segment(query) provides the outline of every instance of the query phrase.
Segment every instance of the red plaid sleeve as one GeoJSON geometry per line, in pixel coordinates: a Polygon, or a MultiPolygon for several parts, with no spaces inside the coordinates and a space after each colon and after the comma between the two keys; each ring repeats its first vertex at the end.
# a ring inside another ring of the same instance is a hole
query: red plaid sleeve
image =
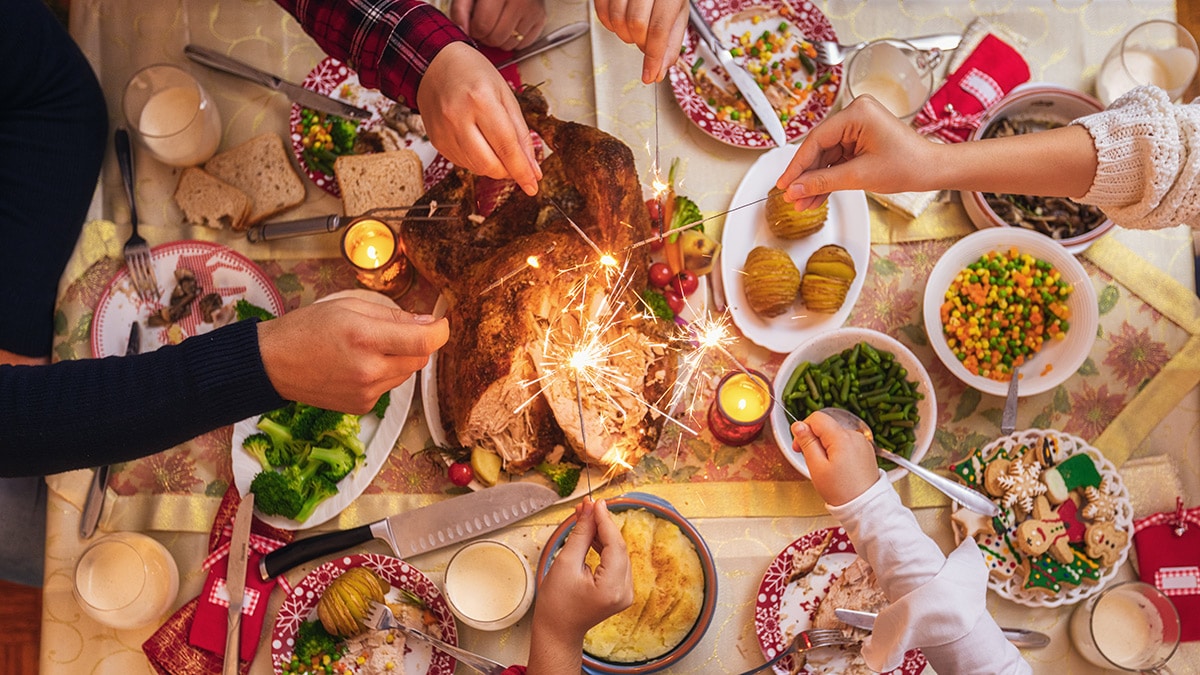
{"type": "Polygon", "coordinates": [[[431,61],[446,46],[454,42],[470,42],[468,36],[436,8],[421,0],[275,0],[278,4],[294,16],[327,54],[351,64],[364,86],[376,88],[392,99],[414,108],[418,86],[431,61]]]}

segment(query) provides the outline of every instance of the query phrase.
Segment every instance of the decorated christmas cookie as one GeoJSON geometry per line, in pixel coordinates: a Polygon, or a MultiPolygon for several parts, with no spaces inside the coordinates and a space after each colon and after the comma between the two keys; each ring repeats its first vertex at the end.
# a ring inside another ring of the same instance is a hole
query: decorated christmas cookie
{"type": "Polygon", "coordinates": [[[1086,552],[1089,557],[1096,558],[1105,566],[1111,566],[1116,562],[1128,542],[1129,534],[1119,529],[1110,521],[1099,521],[1089,524],[1085,534],[1086,552]]]}
{"type": "Polygon", "coordinates": [[[1089,486],[1084,491],[1086,502],[1081,512],[1084,518],[1096,521],[1111,521],[1115,518],[1119,505],[1117,499],[1112,493],[1111,478],[1105,477],[1101,482],[1099,487],[1089,486]]]}
{"type": "Polygon", "coordinates": [[[1059,463],[1046,469],[1040,478],[1047,488],[1047,496],[1052,503],[1057,504],[1064,502],[1070,495],[1072,490],[1099,486],[1101,482],[1101,477],[1092,459],[1085,454],[1071,456],[1059,463]]]}
{"type": "Polygon", "coordinates": [[[1003,507],[1016,509],[1019,513],[1028,514],[1032,512],[1034,498],[1046,492],[1046,487],[1040,480],[1043,465],[1028,453],[1013,460],[1006,469],[996,480],[1003,492],[1000,498],[1003,507]]]}
{"type": "Polygon", "coordinates": [[[1013,547],[1007,533],[997,534],[982,535],[976,538],[976,543],[982,554],[989,570],[989,574],[998,579],[1006,579],[1013,576],[1024,559],[1013,547]]]}
{"type": "Polygon", "coordinates": [[[1051,506],[1044,496],[1038,496],[1034,499],[1031,517],[1020,523],[1017,528],[1015,540],[1017,548],[1028,556],[1035,557],[1047,553],[1060,563],[1070,563],[1074,558],[1073,550],[1070,546],[1066,525],[1058,514],[1056,508],[1051,506]]]}

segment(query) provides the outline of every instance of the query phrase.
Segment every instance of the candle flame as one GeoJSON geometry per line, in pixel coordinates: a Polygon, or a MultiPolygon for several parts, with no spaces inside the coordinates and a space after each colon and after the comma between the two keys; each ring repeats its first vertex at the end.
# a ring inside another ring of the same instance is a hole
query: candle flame
{"type": "Polygon", "coordinates": [[[534,268],[540,268],[540,261],[537,255],[530,255],[526,260],[527,266],[534,268]]]}

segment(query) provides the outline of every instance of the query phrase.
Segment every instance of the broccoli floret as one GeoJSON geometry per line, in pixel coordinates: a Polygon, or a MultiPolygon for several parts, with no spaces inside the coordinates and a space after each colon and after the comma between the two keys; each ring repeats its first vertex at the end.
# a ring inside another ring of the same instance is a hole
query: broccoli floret
{"type": "Polygon", "coordinates": [[[331,660],[336,660],[342,656],[344,649],[341,639],[328,633],[320,621],[302,622],[298,629],[295,644],[294,655],[300,664],[310,664],[316,656],[318,660],[327,654],[331,660]]]}
{"type": "Polygon", "coordinates": [[[246,437],[243,442],[243,448],[257,460],[264,470],[271,470],[274,466],[270,459],[274,451],[273,441],[267,434],[260,432],[246,437]]]}
{"type": "Polygon", "coordinates": [[[296,403],[289,403],[288,405],[265,413],[261,416],[285,426],[290,426],[293,419],[296,413],[296,403]]]}
{"type": "Polygon", "coordinates": [[[372,412],[377,418],[382,419],[384,418],[386,410],[390,404],[390,390],[385,392],[378,400],[372,410],[372,412]]]}
{"type": "Polygon", "coordinates": [[[262,321],[267,321],[276,317],[272,313],[243,299],[239,299],[235,304],[236,319],[240,321],[250,318],[257,318],[262,321]]]}
{"type": "MultiPolygon", "coordinates": [[[[674,208],[670,228],[672,230],[701,221],[703,217],[698,207],[693,201],[686,197],[678,194],[675,198],[674,208]]],[[[669,237],[672,243],[680,235],[674,234],[669,237]]],[[[703,225],[699,225],[692,228],[703,232],[703,225]]]]}
{"type": "Polygon", "coordinates": [[[648,288],[642,291],[642,298],[649,311],[654,314],[657,318],[668,321],[673,321],[675,317],[674,313],[671,309],[664,295],[653,289],[648,288]]]}
{"type": "Polygon", "coordinates": [[[319,504],[338,493],[338,489],[335,483],[318,474],[312,477],[308,483],[309,491],[302,506],[294,519],[300,522],[306,521],[312,514],[319,504]]]}
{"type": "Polygon", "coordinates": [[[335,428],[341,421],[343,414],[339,412],[302,404],[296,404],[296,413],[290,425],[293,436],[298,439],[315,442],[319,440],[322,434],[335,428]]]}
{"type": "Polygon", "coordinates": [[[581,467],[575,465],[560,463],[554,464],[543,462],[533,468],[544,475],[552,482],[560,497],[566,497],[573,493],[578,483],[581,473],[581,467]]]}
{"type": "Polygon", "coordinates": [[[250,489],[255,495],[255,507],[263,513],[270,515],[279,515],[289,518],[295,518],[305,504],[305,495],[300,485],[284,474],[273,470],[266,470],[256,475],[251,484],[250,489]]]}
{"type": "Polygon", "coordinates": [[[292,446],[295,440],[292,431],[289,427],[274,420],[264,415],[259,420],[257,424],[258,429],[268,435],[273,444],[278,451],[292,446]]]}
{"type": "Polygon", "coordinates": [[[317,469],[317,474],[335,483],[339,481],[351,472],[358,464],[357,457],[347,448],[340,446],[331,448],[320,446],[315,446],[311,448],[308,460],[323,463],[321,467],[317,469]]]}
{"type": "Polygon", "coordinates": [[[336,154],[341,155],[350,154],[352,150],[357,137],[357,123],[337,116],[330,115],[326,118],[330,123],[329,130],[336,154]]]}

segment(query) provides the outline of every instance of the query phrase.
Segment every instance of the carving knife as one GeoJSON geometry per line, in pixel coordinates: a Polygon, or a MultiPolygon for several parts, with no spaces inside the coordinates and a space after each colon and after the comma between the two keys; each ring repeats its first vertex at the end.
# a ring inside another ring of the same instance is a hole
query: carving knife
{"type": "Polygon", "coordinates": [[[589,21],[580,21],[563,26],[547,33],[527,46],[513,52],[510,58],[495,66],[498,70],[554,48],[568,43],[585,34],[589,31],[589,21]]]}
{"type": "Polygon", "coordinates": [[[284,80],[277,76],[265,72],[243,62],[216,51],[190,44],[184,47],[184,54],[192,60],[208,67],[240,77],[285,94],[288,98],[302,106],[326,113],[361,121],[370,119],[373,115],[370,111],[356,107],[330,97],[312,91],[301,86],[284,80]]]}
{"type": "MultiPolygon", "coordinates": [[[[1049,636],[1036,631],[1018,628],[1006,628],[1002,627],[1001,630],[1006,638],[1017,647],[1031,649],[1046,647],[1050,642],[1049,636]]],[[[839,620],[851,626],[868,630],[872,630],[874,625],[877,613],[838,608],[833,611],[839,620]]]]}
{"type": "Polygon", "coordinates": [[[223,664],[223,675],[236,675],[239,670],[240,639],[245,582],[247,571],[250,533],[253,516],[254,493],[248,493],[243,499],[236,512],[228,557],[226,580],[226,588],[229,596],[227,634],[223,664]]]}
{"type": "Polygon", "coordinates": [[[732,82],[747,102],[767,132],[778,147],[784,147],[787,143],[786,133],[777,113],[758,84],[746,69],[735,61],[728,46],[718,38],[700,11],[695,0],[689,0],[689,21],[712,52],[732,82]]]}
{"type": "Polygon", "coordinates": [[[321,534],[296,541],[265,555],[259,564],[259,573],[265,581],[308,561],[377,539],[387,542],[397,557],[405,558],[434,550],[490,532],[521,520],[557,502],[559,498],[555,491],[540,484],[528,482],[513,482],[454,497],[428,506],[351,529],[321,534]]]}

